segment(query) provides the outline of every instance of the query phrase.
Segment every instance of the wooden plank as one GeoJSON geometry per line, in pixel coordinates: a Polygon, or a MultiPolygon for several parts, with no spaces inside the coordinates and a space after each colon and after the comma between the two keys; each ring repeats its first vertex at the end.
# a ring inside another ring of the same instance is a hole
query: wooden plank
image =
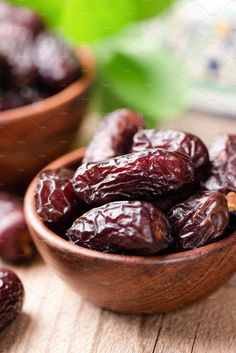
{"type": "Polygon", "coordinates": [[[97,333],[92,352],[95,353],[118,353],[122,352],[133,353],[148,353],[153,351],[157,335],[160,329],[163,315],[137,316],[139,315],[123,315],[115,314],[105,311],[103,311],[101,315],[101,319],[99,324],[97,333]]]}

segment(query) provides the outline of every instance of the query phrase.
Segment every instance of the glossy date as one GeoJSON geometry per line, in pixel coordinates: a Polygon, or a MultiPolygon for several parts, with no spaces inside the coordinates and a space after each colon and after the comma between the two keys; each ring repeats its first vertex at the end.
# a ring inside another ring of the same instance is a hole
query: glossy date
{"type": "Polygon", "coordinates": [[[27,228],[24,216],[23,209],[21,202],[14,196],[5,192],[0,192],[0,257],[9,262],[15,263],[16,262],[22,262],[28,260],[32,258],[34,254],[34,247],[32,242],[31,237],[27,228]]]}
{"type": "Polygon", "coordinates": [[[224,134],[218,137],[215,141],[210,150],[211,164],[211,168],[208,176],[206,180],[202,184],[203,189],[214,191],[219,191],[225,194],[232,192],[236,192],[236,135],[224,134]]]}
{"type": "Polygon", "coordinates": [[[181,203],[170,210],[167,215],[173,230],[173,232],[178,250],[188,250],[200,247],[207,243],[209,243],[223,236],[224,232],[228,225],[229,221],[229,210],[228,210],[226,197],[222,194],[218,192],[200,192],[181,203]]]}
{"type": "Polygon", "coordinates": [[[118,156],[129,153],[133,141],[133,137],[137,131],[143,128],[144,126],[143,118],[138,114],[130,110],[126,109],[122,109],[113,112],[109,114],[104,118],[100,124],[97,132],[90,143],[86,151],[84,156],[83,163],[94,162],[105,160],[109,158],[118,156]]]}
{"type": "Polygon", "coordinates": [[[134,137],[134,143],[133,141],[132,151],[136,152],[151,148],[162,148],[167,150],[181,153],[185,154],[192,160],[193,164],[196,169],[201,168],[209,163],[209,158],[208,151],[206,147],[202,141],[196,136],[186,132],[171,130],[142,130],[137,133],[134,137]]]}
{"type": "Polygon", "coordinates": [[[79,66],[78,61],[74,53],[62,39],[55,35],[47,32],[41,32],[36,38],[34,44],[34,48],[33,55],[34,63],[38,73],[40,82],[46,87],[56,91],[60,91],[61,90],[70,84],[81,76],[81,70],[79,66]]]}
{"type": "Polygon", "coordinates": [[[12,271],[4,268],[0,270],[0,304],[1,302],[0,309],[0,331],[10,324],[18,315],[21,311],[23,303],[24,297],[24,289],[22,284],[18,276],[12,271]]]}
{"type": "Polygon", "coordinates": [[[147,151],[138,152],[114,158],[101,162],[84,164],[78,168],[73,179],[73,186],[78,198],[90,205],[98,206],[109,202],[123,200],[153,200],[170,192],[175,191],[194,180],[195,174],[192,163],[187,156],[174,152],[163,150],[151,149],[147,151]]]}
{"type": "Polygon", "coordinates": [[[162,212],[149,203],[137,201],[120,201],[109,203],[97,208],[92,209],[76,220],[72,226],[67,232],[67,236],[69,240],[78,245],[91,249],[105,252],[120,253],[125,253],[137,255],[151,255],[162,251],[169,247],[173,241],[170,226],[168,220],[162,212]]]}
{"type": "Polygon", "coordinates": [[[79,213],[79,206],[77,203],[77,199],[72,186],[73,171],[66,169],[58,169],[54,170],[47,170],[42,172],[39,177],[34,196],[35,202],[36,211],[43,220],[48,223],[56,223],[65,221],[73,215],[77,208],[79,213]]]}

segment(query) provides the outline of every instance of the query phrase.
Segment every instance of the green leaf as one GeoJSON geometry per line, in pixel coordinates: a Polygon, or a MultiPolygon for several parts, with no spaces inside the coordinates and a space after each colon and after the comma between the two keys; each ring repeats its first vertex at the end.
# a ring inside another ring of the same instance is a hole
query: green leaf
{"type": "Polygon", "coordinates": [[[113,0],[52,0],[45,1],[41,0],[12,0],[11,2],[20,5],[27,6],[39,12],[46,20],[51,27],[58,27],[61,32],[71,41],[77,44],[83,42],[90,43],[106,37],[118,32],[127,25],[136,21],[154,16],[168,7],[174,0],[121,0],[117,1],[113,0]]]}
{"type": "Polygon", "coordinates": [[[117,1],[111,0],[68,0],[62,20],[61,26],[66,36],[71,40],[75,42],[92,42],[110,35],[118,31],[126,25],[135,20],[135,13],[132,1],[122,0],[117,1]]]}
{"type": "Polygon", "coordinates": [[[181,64],[177,61],[172,52],[150,37],[150,41],[139,33],[137,28],[131,30],[132,36],[128,36],[126,31],[120,39],[113,39],[105,43],[96,46],[96,52],[100,66],[99,86],[98,88],[100,96],[100,109],[105,112],[122,107],[128,107],[143,113],[150,127],[155,127],[160,120],[172,117],[181,112],[186,107],[186,90],[188,82],[181,64]],[[136,32],[136,38],[132,35],[136,32]]]}
{"type": "Polygon", "coordinates": [[[40,0],[12,0],[11,2],[20,6],[25,6],[35,10],[36,11],[44,18],[49,25],[53,27],[57,27],[60,24],[61,20],[61,15],[65,6],[65,0],[46,0],[48,1],[40,0]]]}
{"type": "Polygon", "coordinates": [[[136,5],[136,18],[137,20],[144,19],[156,16],[158,14],[163,11],[168,9],[171,4],[175,2],[175,0],[133,0],[136,5]]]}

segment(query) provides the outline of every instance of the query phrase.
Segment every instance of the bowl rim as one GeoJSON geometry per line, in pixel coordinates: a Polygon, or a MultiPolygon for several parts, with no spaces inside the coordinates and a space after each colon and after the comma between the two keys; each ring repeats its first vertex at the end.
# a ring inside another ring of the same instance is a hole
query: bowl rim
{"type": "Polygon", "coordinates": [[[39,233],[44,242],[49,244],[51,247],[66,251],[64,253],[72,253],[80,257],[87,258],[100,259],[115,262],[134,264],[140,263],[149,265],[149,263],[153,265],[163,263],[174,263],[188,260],[190,261],[195,258],[206,255],[212,252],[217,252],[225,248],[230,248],[232,244],[236,243],[236,231],[222,239],[195,249],[186,251],[162,255],[144,256],[128,255],[105,253],[99,251],[88,249],[72,243],[62,238],[47,227],[36,213],[34,201],[34,191],[36,186],[38,175],[44,170],[45,170],[69,166],[80,160],[84,154],[85,148],[79,148],[60,157],[49,164],[40,171],[31,182],[26,192],[24,200],[24,210],[26,218],[26,221],[29,227],[34,229],[34,233],[38,236],[39,233]]]}
{"type": "Polygon", "coordinates": [[[27,119],[33,115],[41,114],[43,112],[52,111],[56,105],[59,107],[78,96],[80,96],[90,88],[94,79],[96,70],[96,62],[91,48],[87,46],[81,46],[75,49],[75,54],[81,63],[82,69],[84,73],[82,77],[77,80],[59,92],[38,102],[37,102],[20,107],[3,111],[0,112],[0,123],[2,124],[12,122],[23,119],[27,119]]]}

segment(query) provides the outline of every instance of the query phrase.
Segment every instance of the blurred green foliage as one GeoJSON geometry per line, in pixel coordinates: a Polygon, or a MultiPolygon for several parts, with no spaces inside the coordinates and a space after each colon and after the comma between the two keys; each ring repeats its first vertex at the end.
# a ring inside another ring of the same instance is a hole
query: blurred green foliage
{"type": "Polygon", "coordinates": [[[45,1],[41,0],[11,0],[11,2],[19,5],[28,6],[37,11],[45,18],[49,25],[62,29],[67,37],[74,42],[88,42],[95,41],[115,33],[128,24],[139,20],[149,18],[156,15],[167,8],[175,0],[87,0],[49,0],[45,1]]]}
{"type": "Polygon", "coordinates": [[[136,26],[132,26],[115,36],[95,45],[95,49],[96,55],[99,59],[99,69],[97,97],[97,102],[100,103],[100,110],[105,113],[114,109],[126,106],[143,113],[147,120],[149,127],[154,127],[162,119],[172,117],[184,109],[187,103],[186,101],[187,79],[182,65],[177,59],[173,57],[173,54],[164,44],[154,40],[147,35],[143,35],[141,30],[136,26]]]}
{"type": "Polygon", "coordinates": [[[186,83],[183,79],[183,71],[181,66],[170,51],[157,39],[142,38],[139,21],[155,16],[168,8],[175,0],[66,0],[52,0],[48,1],[36,0],[12,0],[16,4],[28,6],[38,11],[52,28],[56,28],[70,41],[75,45],[86,43],[92,45],[95,51],[98,63],[98,76],[95,95],[96,108],[103,112],[125,106],[142,112],[145,116],[150,127],[155,126],[160,119],[175,115],[185,107],[185,93],[186,83]]]}

